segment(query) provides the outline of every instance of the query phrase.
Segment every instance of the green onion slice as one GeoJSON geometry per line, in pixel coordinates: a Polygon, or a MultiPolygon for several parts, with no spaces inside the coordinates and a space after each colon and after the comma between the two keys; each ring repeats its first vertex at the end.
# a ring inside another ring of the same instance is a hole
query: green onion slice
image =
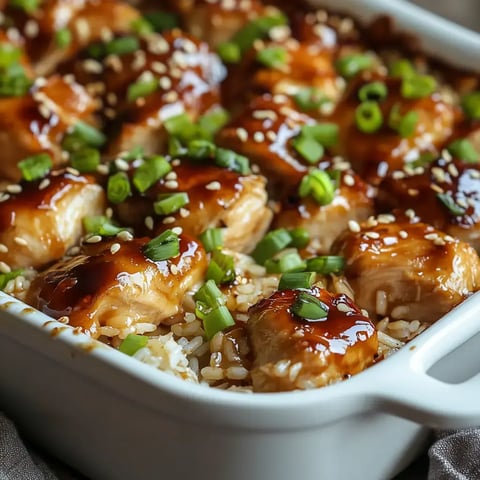
{"type": "Polygon", "coordinates": [[[224,330],[229,327],[235,325],[235,322],[230,312],[226,306],[221,306],[211,310],[207,313],[203,315],[203,325],[207,338],[210,339],[217,333],[224,330]]]}
{"type": "Polygon", "coordinates": [[[23,274],[24,270],[22,269],[17,269],[9,272],[0,274],[0,290],[3,290],[7,285],[9,281],[14,279],[23,274]]]}
{"type": "Polygon", "coordinates": [[[296,104],[301,110],[308,111],[316,109],[322,106],[324,104],[332,101],[319,89],[315,87],[302,87],[293,97],[296,104]]]}
{"type": "Polygon", "coordinates": [[[208,112],[201,117],[198,123],[201,130],[207,134],[212,138],[224,125],[226,125],[230,117],[228,111],[220,107],[208,112]]]}
{"type": "Polygon", "coordinates": [[[50,155],[43,153],[28,157],[18,163],[18,166],[21,171],[23,178],[27,181],[33,181],[45,177],[48,173],[52,167],[52,161],[50,155]]]}
{"type": "Polygon", "coordinates": [[[235,172],[239,173],[243,175],[250,173],[250,164],[248,158],[245,157],[231,150],[221,148],[217,148],[215,154],[215,164],[220,167],[229,169],[235,172]]]}
{"type": "Polygon", "coordinates": [[[399,59],[392,63],[390,67],[390,72],[391,76],[401,78],[405,78],[412,77],[416,75],[416,71],[414,67],[410,61],[406,59],[399,59]]]}
{"type": "Polygon", "coordinates": [[[314,164],[318,163],[320,159],[324,156],[324,147],[316,140],[312,137],[301,134],[292,140],[292,146],[301,156],[305,160],[310,164],[314,164]]]}
{"type": "Polygon", "coordinates": [[[144,18],[139,18],[132,21],[132,29],[137,35],[142,36],[148,35],[154,32],[155,31],[153,27],[150,22],[144,18]]]}
{"type": "Polygon", "coordinates": [[[72,167],[82,173],[86,173],[95,172],[100,163],[100,153],[98,150],[90,148],[83,148],[71,153],[70,159],[72,167]]]}
{"type": "Polygon", "coordinates": [[[258,243],[251,255],[258,264],[264,265],[266,261],[285,248],[292,242],[292,238],[286,229],[276,229],[278,230],[273,230],[266,234],[264,238],[258,243]]]}
{"type": "Polygon", "coordinates": [[[40,2],[42,0],[9,0],[9,5],[23,10],[28,13],[32,13],[33,12],[39,8],[40,2]]]}
{"type": "Polygon", "coordinates": [[[212,252],[211,258],[206,274],[206,280],[213,280],[217,285],[221,285],[233,282],[235,278],[235,273],[234,258],[231,256],[225,254],[218,250],[212,252]]]}
{"type": "Polygon", "coordinates": [[[465,214],[466,213],[466,209],[457,204],[453,198],[449,193],[439,193],[438,192],[437,197],[441,202],[450,212],[451,213],[456,216],[461,216],[465,214]]]}
{"type": "Polygon", "coordinates": [[[418,112],[412,110],[403,115],[400,112],[400,106],[397,102],[392,108],[389,115],[388,124],[391,128],[397,132],[401,137],[406,138],[410,137],[414,134],[419,118],[418,112]]]}
{"type": "Polygon", "coordinates": [[[155,11],[144,14],[144,18],[152,27],[155,31],[160,33],[169,30],[171,30],[178,27],[180,23],[177,15],[169,12],[159,11],[155,11]]]}
{"type": "Polygon", "coordinates": [[[55,41],[56,45],[60,48],[65,48],[69,46],[71,44],[72,40],[72,36],[71,31],[67,28],[63,28],[55,32],[55,41]]]}
{"type": "Polygon", "coordinates": [[[171,230],[167,230],[148,242],[143,248],[143,252],[146,257],[155,262],[158,262],[170,259],[178,256],[180,252],[180,241],[178,235],[171,230]]]}
{"type": "Polygon", "coordinates": [[[221,59],[226,63],[230,63],[232,64],[240,62],[242,55],[241,49],[236,43],[232,42],[225,42],[218,45],[217,52],[221,59]]]}
{"type": "Polygon", "coordinates": [[[282,47],[268,47],[258,51],[256,57],[256,61],[269,68],[278,69],[285,65],[288,59],[288,53],[286,49],[282,47]]]}
{"type": "Polygon", "coordinates": [[[142,164],[136,168],[133,177],[132,182],[139,192],[143,193],[146,191],[160,179],[169,173],[172,169],[171,164],[162,156],[155,155],[144,160],[142,164]]]}
{"type": "Polygon", "coordinates": [[[373,59],[370,55],[362,54],[352,54],[341,57],[336,63],[336,68],[339,74],[344,77],[348,79],[353,77],[362,71],[366,70],[372,67],[374,63],[373,59]]]}
{"type": "Polygon", "coordinates": [[[315,139],[319,143],[323,146],[328,148],[333,146],[338,143],[339,135],[339,128],[337,124],[329,122],[324,122],[311,125],[304,125],[301,129],[301,134],[315,139]]]}
{"type": "Polygon", "coordinates": [[[187,149],[187,155],[193,160],[202,160],[214,158],[216,151],[216,146],[211,141],[207,140],[200,139],[196,139],[189,142],[187,149]]]}
{"type": "Polygon", "coordinates": [[[219,228],[211,228],[204,231],[199,237],[199,238],[202,243],[204,247],[206,252],[209,253],[223,246],[223,229],[219,228]]]}
{"type": "MultiPolygon", "coordinates": [[[[32,84],[31,80],[23,73],[23,69],[20,67],[21,71],[16,72],[14,73],[0,74],[0,97],[20,97],[25,95],[29,90],[32,84]]],[[[10,71],[12,68],[10,66],[10,71]]]]}
{"type": "Polygon", "coordinates": [[[468,94],[463,97],[461,101],[461,105],[465,113],[470,119],[475,120],[480,120],[480,91],[476,91],[468,94]]]}
{"type": "Polygon", "coordinates": [[[142,348],[146,347],[148,343],[148,337],[140,335],[129,334],[122,342],[119,347],[119,351],[132,357],[136,352],[142,348]]]}
{"type": "Polygon", "coordinates": [[[355,112],[355,119],[357,127],[361,132],[366,133],[373,133],[379,130],[383,123],[383,115],[378,103],[372,101],[368,101],[360,104],[357,108],[355,112]]]}
{"type": "Polygon", "coordinates": [[[0,69],[6,69],[19,61],[21,57],[21,52],[20,48],[14,46],[9,43],[0,43],[0,69]]]}
{"type": "Polygon", "coordinates": [[[386,99],[388,95],[388,89],[384,82],[376,81],[367,84],[361,87],[358,93],[358,97],[361,102],[372,101],[376,101],[378,102],[386,99]]]}
{"type": "Polygon", "coordinates": [[[129,85],[127,92],[127,99],[129,102],[133,102],[140,98],[146,97],[157,91],[159,87],[158,79],[154,78],[150,80],[140,80],[136,82],[129,85]]]}
{"type": "Polygon", "coordinates": [[[105,216],[87,216],[83,218],[83,225],[87,233],[94,235],[107,236],[114,236],[123,231],[127,230],[126,228],[122,228],[114,224],[111,219],[105,216]]]}
{"type": "Polygon", "coordinates": [[[120,37],[112,40],[105,44],[105,51],[106,55],[116,55],[120,56],[125,55],[132,53],[136,51],[140,48],[140,44],[138,38],[131,35],[120,37]]]}
{"type": "Polygon", "coordinates": [[[157,215],[169,215],[175,213],[183,207],[189,203],[189,198],[187,192],[176,192],[169,194],[162,194],[158,195],[157,200],[154,204],[154,210],[157,215]]]}
{"type": "Polygon", "coordinates": [[[307,289],[311,287],[314,283],[317,275],[313,272],[288,272],[290,273],[285,273],[281,276],[278,289],[280,290],[299,289],[307,289]]]}
{"type": "Polygon", "coordinates": [[[313,322],[325,320],[328,316],[328,307],[316,297],[305,292],[299,292],[295,301],[290,309],[292,313],[301,318],[308,321],[313,322]]]}
{"type": "Polygon", "coordinates": [[[194,297],[196,301],[206,305],[209,308],[216,308],[219,306],[225,305],[226,301],[226,298],[221,291],[217,286],[213,280],[208,280],[196,293],[194,297]]]}
{"type": "Polygon", "coordinates": [[[325,275],[333,273],[339,273],[343,271],[345,266],[345,261],[344,257],[340,256],[321,256],[309,259],[308,259],[306,263],[307,264],[306,268],[307,270],[325,275]]]}
{"type": "Polygon", "coordinates": [[[306,263],[297,252],[288,252],[278,258],[271,258],[265,261],[265,266],[268,273],[277,273],[298,272],[303,272],[306,268],[306,263]]]}
{"type": "Polygon", "coordinates": [[[299,191],[298,192],[301,198],[303,198],[310,195],[321,206],[330,204],[333,200],[335,195],[335,185],[328,173],[318,169],[314,169],[308,174],[304,176],[299,187],[299,191]]]}
{"type": "Polygon", "coordinates": [[[434,93],[437,87],[437,83],[434,77],[430,75],[416,75],[414,76],[404,77],[402,82],[401,89],[401,94],[403,98],[410,99],[418,99],[427,97],[433,93],[434,93]]]}
{"type": "Polygon", "coordinates": [[[291,247],[300,249],[304,248],[309,244],[310,240],[310,234],[305,228],[301,227],[297,227],[288,231],[292,239],[289,245],[291,247]]]}
{"type": "Polygon", "coordinates": [[[448,146],[448,151],[455,157],[463,161],[470,163],[478,163],[480,160],[480,155],[477,151],[474,146],[469,140],[464,138],[456,140],[448,146]]]}
{"type": "Polygon", "coordinates": [[[107,185],[107,196],[109,201],[115,204],[119,204],[125,200],[130,196],[131,192],[130,182],[128,177],[125,172],[119,172],[109,177],[107,185]]]}
{"type": "Polygon", "coordinates": [[[77,121],[71,133],[77,136],[77,138],[81,139],[85,144],[89,146],[98,148],[102,146],[106,143],[106,138],[104,134],[97,129],[86,123],[81,121],[77,121]]]}

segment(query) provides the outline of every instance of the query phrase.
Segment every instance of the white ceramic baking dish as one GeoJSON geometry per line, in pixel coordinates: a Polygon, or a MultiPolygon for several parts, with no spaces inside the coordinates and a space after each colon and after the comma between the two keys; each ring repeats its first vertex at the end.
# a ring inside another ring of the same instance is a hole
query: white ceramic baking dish
{"type": "MultiPolygon", "coordinates": [[[[480,425],[480,295],[474,295],[395,355],[346,382],[314,391],[276,394],[247,394],[221,391],[182,382],[88,338],[0,292],[0,407],[13,417],[28,437],[93,479],[168,479],[251,480],[386,479],[392,477],[412,460],[424,446],[430,427],[456,427],[480,425]]],[[[480,65],[480,37],[406,3],[392,0],[331,0],[318,3],[348,12],[365,21],[380,13],[388,13],[395,17],[400,28],[417,33],[427,50],[458,65],[470,68],[480,65]]]]}

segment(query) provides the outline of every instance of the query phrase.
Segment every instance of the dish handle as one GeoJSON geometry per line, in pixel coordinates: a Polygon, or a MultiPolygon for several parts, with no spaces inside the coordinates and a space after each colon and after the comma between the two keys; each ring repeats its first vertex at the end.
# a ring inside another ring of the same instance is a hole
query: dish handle
{"type": "MultiPolygon", "coordinates": [[[[412,341],[386,361],[377,372],[382,375],[382,382],[370,382],[373,387],[372,393],[376,405],[382,410],[434,428],[455,428],[480,426],[480,372],[463,382],[455,384],[442,381],[431,376],[428,372],[432,366],[480,332],[480,323],[479,294],[475,294],[431,327],[426,334],[420,336],[412,341]]],[[[462,374],[462,365],[457,365],[458,373],[462,374]]],[[[480,355],[477,349],[474,354],[480,355]]]]}

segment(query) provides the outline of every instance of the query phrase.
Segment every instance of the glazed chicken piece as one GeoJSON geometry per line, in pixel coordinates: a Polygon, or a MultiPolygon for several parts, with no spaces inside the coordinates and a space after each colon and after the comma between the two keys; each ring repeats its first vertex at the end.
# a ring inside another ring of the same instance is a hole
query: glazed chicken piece
{"type": "MultiPolygon", "coordinates": [[[[178,165],[173,167],[173,171],[149,189],[144,196],[134,192],[132,197],[114,207],[115,214],[123,224],[132,225],[138,233],[151,234],[152,230],[156,235],[167,228],[181,227],[184,232],[192,236],[197,236],[210,228],[218,227],[223,228],[223,239],[225,247],[241,252],[249,252],[263,236],[270,225],[272,214],[267,205],[267,196],[264,177],[256,175],[242,175],[229,170],[203,164],[197,164],[184,160],[178,165]],[[156,215],[154,211],[154,203],[161,195],[178,193],[182,192],[188,194],[188,203],[178,210],[170,214],[156,215]],[[151,221],[150,230],[146,227],[151,221]]],[[[142,162],[133,163],[134,170],[142,162]]]]}
{"type": "Polygon", "coordinates": [[[137,323],[145,322],[156,325],[179,312],[184,294],[202,280],[207,264],[205,252],[199,243],[185,236],[179,236],[180,253],[176,257],[161,261],[153,261],[146,257],[144,249],[149,240],[148,238],[130,240],[117,238],[83,246],[79,255],[59,262],[38,276],[32,284],[27,296],[27,303],[56,319],[68,315],[70,325],[78,327],[96,339],[100,335],[99,327],[108,326],[122,330],[127,329],[137,323]]]}
{"type": "Polygon", "coordinates": [[[64,65],[61,69],[66,71],[73,69],[76,77],[91,93],[100,97],[104,106],[103,113],[107,120],[116,122],[109,137],[114,138],[109,147],[109,154],[114,155],[128,150],[140,144],[146,153],[154,153],[164,150],[167,140],[163,125],[165,120],[185,112],[195,121],[200,116],[219,103],[219,85],[225,74],[224,69],[216,55],[212,53],[207,44],[178,30],[174,30],[162,34],[153,34],[138,41],[134,40],[132,50],[122,55],[110,55],[97,59],[88,57],[88,49],[73,63],[64,65]]]}
{"type": "Polygon", "coordinates": [[[273,392],[317,388],[342,380],[362,371],[373,363],[377,353],[378,344],[377,335],[374,325],[346,295],[335,295],[323,289],[314,288],[309,291],[289,290],[277,292],[251,308],[247,327],[252,347],[254,360],[252,372],[253,389],[257,392],[273,392]],[[292,307],[305,292],[320,300],[327,312],[326,318],[318,320],[310,320],[302,318],[292,313],[292,307]]]}
{"type": "Polygon", "coordinates": [[[0,149],[2,153],[2,161],[0,165],[0,178],[15,182],[22,178],[17,164],[26,157],[39,153],[46,152],[52,156],[54,167],[60,166],[65,163],[60,145],[63,137],[78,121],[92,122],[92,113],[95,108],[95,104],[84,88],[69,79],[58,76],[54,76],[46,80],[38,79],[30,90],[25,96],[4,98],[0,99],[0,149]]]}
{"type": "Polygon", "coordinates": [[[478,164],[468,163],[452,158],[448,152],[444,151],[441,157],[423,167],[409,168],[393,173],[393,177],[386,178],[379,186],[378,200],[380,207],[386,210],[399,209],[414,209],[417,216],[424,222],[428,223],[450,235],[470,244],[480,252],[480,168],[478,164]]]}
{"type": "Polygon", "coordinates": [[[402,80],[397,78],[383,78],[371,75],[368,81],[365,77],[354,80],[344,99],[340,103],[330,119],[338,124],[340,129],[340,140],[335,151],[350,161],[354,170],[370,183],[378,185],[388,172],[402,169],[405,164],[418,159],[422,152],[437,152],[452,134],[457,113],[453,106],[444,102],[437,92],[423,98],[415,99],[402,98],[401,91],[402,80]],[[384,82],[388,90],[388,97],[378,103],[382,113],[383,123],[380,129],[371,133],[360,131],[356,123],[356,111],[360,104],[359,95],[360,88],[375,81],[384,82]],[[410,132],[406,127],[403,137],[389,125],[393,114],[400,119],[413,112],[417,117],[410,132]]]}
{"type": "Polygon", "coordinates": [[[131,31],[134,21],[140,18],[140,13],[135,9],[124,2],[117,0],[45,0],[39,9],[27,14],[23,10],[16,7],[9,7],[5,13],[7,18],[11,18],[13,23],[25,40],[27,51],[31,58],[37,75],[47,75],[52,73],[60,63],[75,55],[83,48],[91,43],[106,38],[110,38],[115,34],[127,33],[131,31]]]}
{"type": "MultiPolygon", "coordinates": [[[[338,172],[339,178],[339,185],[336,189],[332,202],[326,205],[320,205],[310,196],[303,199],[296,194],[288,196],[283,200],[280,211],[276,214],[273,224],[274,228],[284,228],[291,229],[300,227],[305,229],[309,234],[311,240],[309,248],[314,254],[328,255],[331,247],[336,238],[347,228],[350,221],[362,222],[374,213],[373,202],[374,193],[373,188],[361,180],[351,169],[338,172]]],[[[330,162],[325,167],[325,171],[336,171],[335,163],[330,162]]]]}
{"type": "Polygon", "coordinates": [[[395,319],[433,323],[479,288],[480,276],[480,263],[477,253],[470,245],[446,235],[432,226],[417,221],[401,216],[397,218],[389,214],[370,219],[360,226],[352,224],[350,230],[343,235],[333,247],[333,253],[345,257],[345,275],[355,294],[356,303],[373,315],[388,316],[395,319]]]}
{"type": "Polygon", "coordinates": [[[240,115],[220,131],[217,136],[217,143],[221,146],[231,149],[249,158],[269,180],[270,186],[279,188],[283,196],[285,188],[292,188],[298,185],[310,166],[292,146],[293,139],[299,135],[303,126],[316,124],[314,120],[309,116],[298,111],[291,100],[284,96],[273,96],[267,94],[253,100],[240,115]]]}
{"type": "Polygon", "coordinates": [[[59,259],[66,253],[68,249],[78,243],[83,232],[82,219],[87,215],[101,215],[105,209],[105,195],[103,190],[91,176],[77,175],[64,171],[57,171],[52,173],[43,179],[9,186],[2,196],[0,207],[0,260],[12,269],[28,267],[39,268],[59,259]]]}
{"type": "Polygon", "coordinates": [[[215,50],[220,44],[229,40],[244,26],[251,20],[268,13],[269,9],[265,8],[259,0],[250,0],[246,2],[243,0],[235,0],[228,2],[220,0],[184,0],[180,1],[171,1],[172,6],[180,15],[185,30],[196,37],[206,42],[215,50]]]}

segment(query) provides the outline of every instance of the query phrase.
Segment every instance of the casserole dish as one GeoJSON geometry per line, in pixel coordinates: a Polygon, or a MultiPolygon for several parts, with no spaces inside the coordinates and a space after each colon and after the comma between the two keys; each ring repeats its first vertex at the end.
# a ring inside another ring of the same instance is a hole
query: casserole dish
{"type": "MultiPolygon", "coordinates": [[[[480,380],[478,375],[460,384],[449,384],[426,375],[429,370],[439,378],[457,382],[476,372],[446,371],[453,358],[436,363],[457,347],[463,345],[455,358],[463,366],[478,346],[480,326],[476,318],[478,295],[469,299],[390,359],[341,384],[314,391],[272,395],[248,395],[213,390],[183,383],[115,352],[1,293],[2,316],[0,323],[0,383],[2,405],[32,438],[92,478],[188,478],[192,476],[217,480],[253,478],[274,479],[305,478],[389,478],[410,461],[422,446],[429,432],[424,426],[461,427],[480,423],[480,407],[475,400],[480,380]]],[[[381,1],[358,2],[329,3],[365,20],[378,13],[390,13],[397,19],[399,28],[421,30],[426,51],[441,51],[446,60],[468,68],[477,61],[480,43],[478,37],[406,4],[391,1],[388,12],[381,1]]]]}

